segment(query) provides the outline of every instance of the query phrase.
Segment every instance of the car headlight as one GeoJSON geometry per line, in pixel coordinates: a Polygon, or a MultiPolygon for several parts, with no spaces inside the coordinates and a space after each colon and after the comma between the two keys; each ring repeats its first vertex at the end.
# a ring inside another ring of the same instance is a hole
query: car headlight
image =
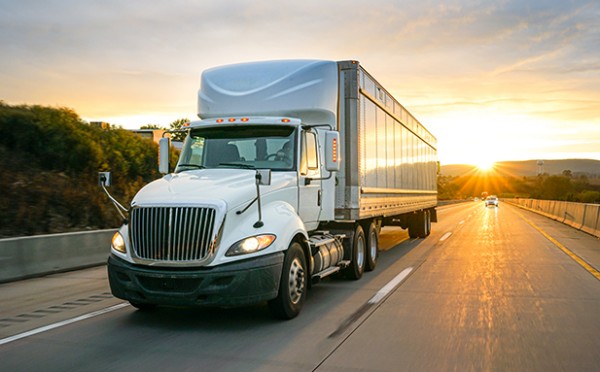
{"type": "Polygon", "coordinates": [[[227,251],[226,256],[232,256],[244,254],[253,253],[264,249],[270,246],[275,240],[277,236],[270,234],[265,234],[247,238],[240,241],[232,245],[227,251]]]}
{"type": "Polygon", "coordinates": [[[117,232],[113,235],[112,242],[112,248],[117,251],[122,253],[126,253],[126,248],[125,241],[122,235],[118,232],[117,232]]]}

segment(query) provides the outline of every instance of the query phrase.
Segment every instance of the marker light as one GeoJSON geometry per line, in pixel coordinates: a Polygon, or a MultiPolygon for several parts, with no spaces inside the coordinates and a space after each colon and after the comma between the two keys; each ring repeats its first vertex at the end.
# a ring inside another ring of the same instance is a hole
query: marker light
{"type": "Polygon", "coordinates": [[[228,121],[230,122],[234,122],[237,120],[234,118],[229,118],[228,121]]]}
{"type": "Polygon", "coordinates": [[[244,117],[246,118],[241,118],[241,121],[244,122],[248,122],[249,120],[249,118],[248,118],[244,117]]]}
{"type": "Polygon", "coordinates": [[[190,123],[188,122],[186,123],[184,123],[183,126],[185,127],[189,127],[190,125],[190,123]]]}
{"type": "Polygon", "coordinates": [[[332,141],[332,162],[337,162],[337,138],[333,138],[332,141]]]}
{"type": "Polygon", "coordinates": [[[224,120],[222,119],[216,119],[216,123],[223,123],[224,120]]]}
{"type": "Polygon", "coordinates": [[[285,119],[281,119],[281,122],[285,123],[289,123],[290,121],[290,119],[284,118],[285,119]]]}

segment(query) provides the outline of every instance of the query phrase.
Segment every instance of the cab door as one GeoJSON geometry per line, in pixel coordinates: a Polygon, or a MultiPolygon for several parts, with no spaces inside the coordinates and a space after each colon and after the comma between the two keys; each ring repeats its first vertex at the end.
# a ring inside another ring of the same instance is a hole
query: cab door
{"type": "Polygon", "coordinates": [[[320,167],[318,146],[316,133],[309,131],[303,131],[301,139],[301,151],[299,173],[299,183],[298,188],[299,192],[298,199],[298,211],[299,215],[303,221],[307,230],[313,230],[317,228],[319,223],[319,217],[321,210],[322,201],[321,178],[321,171],[320,167]]]}

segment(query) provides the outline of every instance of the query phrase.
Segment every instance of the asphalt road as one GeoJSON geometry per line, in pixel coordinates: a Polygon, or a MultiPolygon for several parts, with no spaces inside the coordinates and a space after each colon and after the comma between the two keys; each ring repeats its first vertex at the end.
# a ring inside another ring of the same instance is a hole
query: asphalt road
{"type": "Polygon", "coordinates": [[[272,320],[265,305],[231,309],[161,309],[142,313],[110,296],[104,267],[0,285],[0,371],[132,371],[145,370],[236,371],[245,370],[284,371],[525,370],[600,370],[600,278],[593,275],[600,267],[600,240],[558,223],[505,204],[486,208],[481,203],[466,203],[439,209],[440,222],[433,225],[432,235],[426,239],[409,239],[403,230],[385,228],[381,237],[381,256],[376,270],[365,274],[361,280],[329,279],[312,288],[300,317],[290,321],[272,320]],[[587,269],[574,259],[589,265],[587,269]]]}

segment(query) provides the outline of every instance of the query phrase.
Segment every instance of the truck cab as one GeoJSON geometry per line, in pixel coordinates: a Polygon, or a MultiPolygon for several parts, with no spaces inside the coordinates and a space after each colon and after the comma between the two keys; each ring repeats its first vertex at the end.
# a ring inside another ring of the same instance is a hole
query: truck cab
{"type": "MultiPolygon", "coordinates": [[[[130,220],[118,233],[124,247],[113,247],[113,255],[109,260],[109,275],[113,294],[126,299],[139,308],[148,308],[155,304],[192,306],[199,305],[232,306],[268,300],[273,313],[279,317],[289,318],[298,314],[310,283],[350,265],[343,258],[342,236],[321,232],[313,235],[324,215],[333,218],[333,203],[323,201],[323,187],[330,187],[328,194],[333,193],[334,183],[332,173],[338,169],[337,132],[303,125],[300,119],[279,117],[231,117],[197,121],[186,124],[187,135],[174,172],[144,187],[131,202],[130,220]],[[279,283],[290,283],[290,279],[295,285],[283,287],[279,283]]],[[[161,154],[169,153],[166,145],[161,154]]],[[[168,158],[161,161],[168,164],[168,158]]]]}

